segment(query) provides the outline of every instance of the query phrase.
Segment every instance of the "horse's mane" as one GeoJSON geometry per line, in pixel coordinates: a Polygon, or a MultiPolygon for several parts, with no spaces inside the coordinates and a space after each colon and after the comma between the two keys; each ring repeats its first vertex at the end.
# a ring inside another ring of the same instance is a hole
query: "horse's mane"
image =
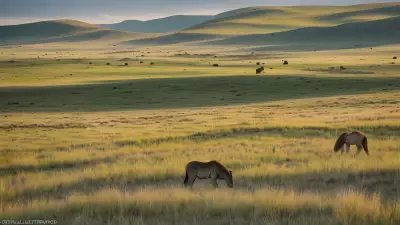
{"type": "Polygon", "coordinates": [[[225,173],[229,174],[229,170],[225,168],[222,164],[215,160],[211,161],[209,163],[217,165],[217,167],[225,173]]]}
{"type": "Polygon", "coordinates": [[[345,145],[346,139],[345,141],[345,136],[349,134],[348,132],[344,132],[346,133],[342,133],[338,138],[335,144],[334,149],[336,151],[343,147],[344,143],[345,145]]]}

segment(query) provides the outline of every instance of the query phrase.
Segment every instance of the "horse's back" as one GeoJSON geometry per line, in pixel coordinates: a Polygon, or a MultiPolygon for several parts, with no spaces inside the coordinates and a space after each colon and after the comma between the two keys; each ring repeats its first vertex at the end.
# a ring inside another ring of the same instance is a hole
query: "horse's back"
{"type": "Polygon", "coordinates": [[[196,161],[193,161],[189,162],[186,166],[186,170],[195,170],[202,169],[210,167],[210,165],[209,164],[205,162],[196,161]]]}
{"type": "Polygon", "coordinates": [[[192,161],[188,163],[186,167],[186,171],[189,172],[190,175],[195,175],[200,178],[202,179],[205,178],[209,178],[214,170],[214,168],[213,164],[209,162],[192,161]]]}
{"type": "Polygon", "coordinates": [[[196,161],[192,161],[188,163],[187,162],[186,168],[198,166],[202,164],[204,164],[204,162],[196,161]]]}
{"type": "Polygon", "coordinates": [[[363,139],[364,139],[365,135],[361,132],[357,131],[352,131],[354,132],[349,133],[346,137],[347,142],[350,144],[361,144],[363,139]]]}

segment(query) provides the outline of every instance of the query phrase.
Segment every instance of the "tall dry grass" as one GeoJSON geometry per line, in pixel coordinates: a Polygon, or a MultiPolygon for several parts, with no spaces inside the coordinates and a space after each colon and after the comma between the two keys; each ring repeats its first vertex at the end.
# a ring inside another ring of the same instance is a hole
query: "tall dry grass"
{"type": "Polygon", "coordinates": [[[174,221],[179,221],[181,225],[195,220],[201,224],[221,219],[225,223],[239,220],[257,222],[264,221],[269,223],[290,224],[316,224],[326,219],[326,224],[389,224],[394,225],[400,223],[400,202],[383,203],[377,195],[367,196],[362,193],[350,190],[336,195],[328,195],[281,189],[261,189],[253,192],[244,190],[212,190],[202,189],[193,191],[177,188],[149,188],[131,192],[122,192],[118,190],[110,189],[102,190],[96,193],[88,195],[78,193],[70,195],[66,201],[37,201],[26,204],[20,203],[11,206],[3,207],[2,219],[31,219],[35,218],[50,219],[55,219],[64,224],[72,223],[80,218],[90,218],[94,221],[101,222],[138,222],[139,216],[143,221],[143,225],[147,222],[173,224],[174,221]]]}

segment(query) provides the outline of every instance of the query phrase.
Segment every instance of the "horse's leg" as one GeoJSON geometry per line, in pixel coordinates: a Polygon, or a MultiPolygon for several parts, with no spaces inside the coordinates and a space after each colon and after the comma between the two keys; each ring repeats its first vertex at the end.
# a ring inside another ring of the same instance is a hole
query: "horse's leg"
{"type": "Polygon", "coordinates": [[[362,145],[358,144],[356,145],[357,147],[357,151],[356,155],[358,155],[361,151],[363,149],[362,145]]]}
{"type": "Polygon", "coordinates": [[[217,188],[218,186],[217,180],[217,176],[215,175],[211,175],[210,180],[211,178],[211,182],[214,188],[217,188]]]}
{"type": "Polygon", "coordinates": [[[341,149],[341,155],[343,155],[344,151],[344,145],[341,149]]]}
{"type": "Polygon", "coordinates": [[[349,153],[350,149],[350,144],[347,144],[346,142],[346,152],[349,153]]]}
{"type": "Polygon", "coordinates": [[[193,177],[189,177],[189,178],[186,184],[185,185],[185,186],[189,186],[192,190],[193,186],[193,185],[197,177],[195,176],[193,177]]]}
{"type": "Polygon", "coordinates": [[[218,186],[217,179],[211,179],[211,182],[214,188],[218,188],[218,186]]]}

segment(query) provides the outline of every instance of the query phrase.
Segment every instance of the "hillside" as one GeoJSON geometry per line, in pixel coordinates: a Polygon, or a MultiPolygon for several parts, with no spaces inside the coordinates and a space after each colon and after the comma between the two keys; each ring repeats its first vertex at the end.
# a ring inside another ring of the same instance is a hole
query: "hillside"
{"type": "Polygon", "coordinates": [[[395,6],[390,6],[386,7],[369,9],[365,10],[351,11],[347,12],[337,13],[321,17],[320,19],[323,20],[327,21],[346,22],[358,22],[371,20],[376,19],[380,19],[389,18],[395,16],[400,16],[400,5],[393,5],[395,6]]]}
{"type": "Polygon", "coordinates": [[[187,28],[214,18],[213,16],[207,16],[185,15],[176,15],[178,16],[173,16],[157,19],[147,21],[131,20],[127,20],[120,23],[112,24],[100,24],[97,26],[119,30],[132,32],[153,33],[160,33],[177,31],[183,29],[187,28]]]}
{"type": "Polygon", "coordinates": [[[376,20],[400,16],[400,3],[387,3],[383,4],[372,4],[348,6],[304,6],[282,7],[251,7],[230,11],[216,15],[214,19],[181,31],[185,33],[198,33],[234,35],[262,34],[286,31],[306,27],[322,27],[339,25],[344,23],[376,20]]]}
{"type": "Polygon", "coordinates": [[[100,28],[94,25],[74,20],[55,20],[53,21],[47,21],[32,23],[18,25],[0,26],[0,43],[5,44],[15,44],[38,43],[61,41],[83,41],[110,38],[119,38],[125,36],[130,36],[130,34],[118,31],[108,29],[100,28]]]}
{"type": "Polygon", "coordinates": [[[250,7],[224,12],[214,16],[191,16],[181,15],[145,21],[130,20],[115,24],[94,25],[72,20],[58,20],[10,26],[0,26],[0,44],[40,43],[66,41],[114,40],[112,41],[141,45],[163,45],[193,42],[209,42],[213,44],[231,44],[264,45],[270,43],[289,43],[296,41],[306,43],[314,40],[321,42],[329,40],[336,42],[352,40],[365,40],[384,42],[392,37],[384,37],[384,34],[393,35],[395,24],[389,23],[390,28],[384,27],[378,28],[372,23],[365,29],[360,30],[356,27],[364,25],[354,23],[361,22],[382,21],[382,20],[400,17],[400,3],[385,3],[381,4],[369,4],[346,6],[302,6],[280,7],[250,7]],[[345,35],[339,35],[334,32],[345,32],[345,35]],[[148,34],[134,34],[129,32],[139,32],[148,34]],[[349,24],[348,28],[339,26],[349,24]],[[370,35],[367,37],[359,34],[370,35]],[[328,37],[325,32],[330,33],[328,37]]]}
{"type": "Polygon", "coordinates": [[[207,34],[200,34],[180,33],[176,33],[172,34],[162,35],[160,36],[141,39],[132,40],[125,42],[126,44],[147,45],[164,45],[175,44],[191,42],[204,41],[219,39],[226,37],[226,36],[221,35],[207,34]]]}
{"type": "MultiPolygon", "coordinates": [[[[308,40],[320,40],[324,35],[320,36],[320,32],[325,32],[325,29],[316,29],[319,28],[329,28],[341,25],[358,22],[367,22],[393,18],[400,16],[400,3],[385,3],[381,4],[369,4],[346,6],[302,6],[280,7],[249,7],[225,12],[217,15],[212,19],[171,34],[167,34],[159,37],[128,42],[132,44],[171,44],[184,43],[196,41],[213,41],[212,44],[254,44],[258,43],[262,45],[266,44],[266,38],[273,43],[286,43],[292,40],[301,40],[303,36],[308,40]],[[215,39],[228,38],[225,40],[215,40],[215,39]],[[284,38],[282,40],[276,39],[276,37],[284,38]],[[269,36],[266,34],[276,34],[277,36],[273,35],[269,36]],[[293,37],[290,35],[301,35],[293,37]],[[281,32],[290,32],[285,34],[281,32]]],[[[348,34],[344,36],[336,34],[325,37],[325,40],[332,39],[337,42],[340,40],[344,41],[360,35],[350,30],[345,30],[348,34]]],[[[371,37],[361,37],[362,41],[367,38],[384,41],[385,37],[373,33],[379,28],[373,27],[359,32],[364,34],[371,33],[371,37]]],[[[394,27],[391,31],[383,26],[381,34],[386,33],[392,34],[394,27]]],[[[346,26],[331,29],[334,33],[338,29],[347,29],[346,26]]],[[[352,24],[348,29],[353,29],[361,24],[352,24]]],[[[390,28],[396,25],[390,24],[390,28]]],[[[370,24],[374,26],[375,22],[370,24]]]]}
{"type": "Polygon", "coordinates": [[[219,41],[209,42],[210,44],[219,45],[283,45],[292,44],[296,45],[301,44],[310,44],[314,45],[323,44],[327,45],[336,44],[352,45],[363,44],[371,44],[376,45],[400,43],[400,17],[393,17],[393,18],[364,22],[349,23],[332,27],[308,27],[289,31],[270,34],[247,35],[245,36],[234,37],[219,41]]]}

